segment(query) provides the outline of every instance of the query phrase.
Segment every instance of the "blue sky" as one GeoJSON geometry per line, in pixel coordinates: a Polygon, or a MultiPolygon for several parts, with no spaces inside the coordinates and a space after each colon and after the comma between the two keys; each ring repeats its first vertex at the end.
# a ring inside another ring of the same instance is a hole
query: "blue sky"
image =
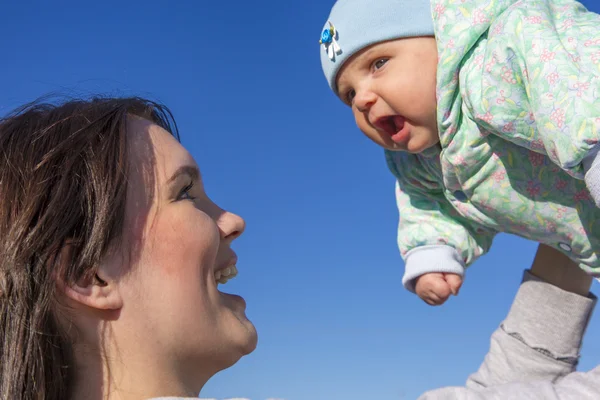
{"type": "MultiPolygon", "coordinates": [[[[209,194],[221,205],[244,216],[249,228],[237,244],[239,276],[224,289],[245,296],[249,315],[259,330],[258,350],[210,381],[201,397],[302,400],[341,399],[413,399],[426,390],[446,385],[459,385],[478,367],[489,345],[489,337],[508,310],[524,269],[530,265],[536,244],[505,235],[498,236],[492,251],[472,268],[460,295],[440,308],[429,307],[401,287],[402,265],[395,243],[397,217],[394,200],[393,178],[386,168],[381,150],[364,138],[354,124],[349,110],[333,97],[320,70],[318,37],[333,0],[183,1],[111,1],[5,1],[0,29],[0,114],[50,91],[80,96],[95,93],[148,96],[165,102],[172,110],[180,126],[183,141],[201,165],[209,194]]],[[[600,337],[600,321],[594,317],[587,335],[581,367],[588,370],[600,361],[600,345],[590,338],[600,337]]],[[[582,3],[599,12],[599,2],[587,0],[582,3]]]]}

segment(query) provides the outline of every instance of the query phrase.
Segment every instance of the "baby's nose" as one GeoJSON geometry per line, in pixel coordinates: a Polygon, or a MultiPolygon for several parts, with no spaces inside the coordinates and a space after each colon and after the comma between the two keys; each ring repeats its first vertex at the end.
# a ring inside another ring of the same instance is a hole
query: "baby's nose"
{"type": "Polygon", "coordinates": [[[360,90],[362,91],[357,91],[354,99],[354,103],[357,108],[360,112],[368,112],[369,110],[376,101],[377,97],[372,91],[366,90],[360,90]]]}

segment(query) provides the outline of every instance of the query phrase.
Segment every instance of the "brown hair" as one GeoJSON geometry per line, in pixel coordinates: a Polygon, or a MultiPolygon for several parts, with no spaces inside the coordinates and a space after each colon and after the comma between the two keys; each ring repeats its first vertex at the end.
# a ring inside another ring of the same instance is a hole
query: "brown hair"
{"type": "Polygon", "coordinates": [[[122,232],[127,186],[127,148],[126,121],[128,115],[135,115],[152,121],[178,137],[176,125],[169,110],[160,104],[142,98],[94,98],[90,100],[72,100],[58,104],[38,102],[26,105],[0,120],[0,399],[31,399],[62,400],[68,398],[73,371],[70,341],[60,331],[56,315],[56,277],[69,284],[80,278],[93,278],[98,262],[122,232]],[[67,242],[72,248],[72,258],[67,262],[54,262],[67,242]]]}

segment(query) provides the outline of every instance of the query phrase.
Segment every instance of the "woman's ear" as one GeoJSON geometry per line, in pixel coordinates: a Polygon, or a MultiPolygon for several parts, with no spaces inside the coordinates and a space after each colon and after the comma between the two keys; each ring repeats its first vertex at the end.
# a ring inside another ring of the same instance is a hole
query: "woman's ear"
{"type": "MultiPolygon", "coordinates": [[[[97,310],[109,310],[113,311],[122,308],[123,304],[118,285],[118,281],[109,275],[107,270],[104,265],[100,265],[92,278],[82,278],[72,284],[68,284],[60,278],[56,280],[58,289],[68,297],[75,302],[97,310]]],[[[66,243],[58,257],[57,263],[67,263],[71,258],[72,245],[66,243]]],[[[66,265],[58,270],[65,270],[66,265]]]]}

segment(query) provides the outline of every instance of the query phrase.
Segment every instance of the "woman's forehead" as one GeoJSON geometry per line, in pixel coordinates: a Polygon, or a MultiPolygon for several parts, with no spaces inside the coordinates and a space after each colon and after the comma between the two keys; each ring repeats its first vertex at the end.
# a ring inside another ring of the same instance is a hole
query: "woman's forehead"
{"type": "Polygon", "coordinates": [[[195,161],[191,155],[178,141],[174,136],[163,128],[147,120],[136,118],[129,123],[128,130],[130,141],[130,163],[135,171],[145,171],[147,174],[151,168],[157,182],[166,182],[172,174],[183,166],[188,165],[196,165],[195,161]]]}
{"type": "Polygon", "coordinates": [[[163,202],[169,201],[176,185],[170,178],[185,166],[197,168],[195,161],[189,152],[166,130],[150,121],[136,118],[128,122],[128,147],[129,165],[126,214],[126,229],[133,242],[141,240],[146,230],[151,226],[163,202]]]}

